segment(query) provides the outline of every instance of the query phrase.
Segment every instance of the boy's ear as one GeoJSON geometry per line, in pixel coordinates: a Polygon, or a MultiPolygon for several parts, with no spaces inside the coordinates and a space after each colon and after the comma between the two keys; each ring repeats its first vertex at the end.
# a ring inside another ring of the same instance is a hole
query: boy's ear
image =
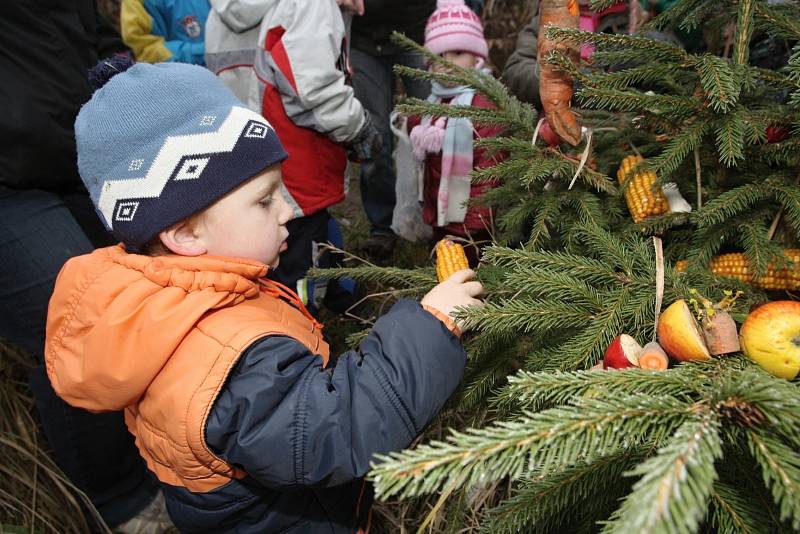
{"type": "Polygon", "coordinates": [[[174,253],[183,256],[198,256],[206,253],[206,246],[196,233],[193,221],[189,219],[185,219],[167,228],[159,233],[159,237],[164,246],[174,253]]]}

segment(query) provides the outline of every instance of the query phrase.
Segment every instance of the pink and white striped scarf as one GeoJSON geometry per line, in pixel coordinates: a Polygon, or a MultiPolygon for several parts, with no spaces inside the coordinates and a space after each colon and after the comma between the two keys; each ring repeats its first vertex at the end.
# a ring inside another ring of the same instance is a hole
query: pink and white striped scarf
{"type": "MultiPolygon", "coordinates": [[[[473,124],[469,118],[442,117],[433,122],[431,116],[427,116],[409,133],[415,156],[420,160],[424,160],[428,154],[442,152],[442,161],[441,176],[437,200],[437,226],[445,226],[451,223],[460,223],[464,221],[470,196],[471,184],[470,173],[473,169],[473,124]]],[[[441,103],[443,99],[452,98],[448,105],[459,106],[470,106],[476,90],[468,86],[446,87],[434,81],[432,85],[432,92],[427,101],[434,103],[441,103]]]]}

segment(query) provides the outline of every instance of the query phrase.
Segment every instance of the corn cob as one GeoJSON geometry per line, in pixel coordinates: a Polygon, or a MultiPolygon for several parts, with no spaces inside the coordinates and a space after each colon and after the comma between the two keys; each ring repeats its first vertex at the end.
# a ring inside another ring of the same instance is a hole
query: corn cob
{"type": "Polygon", "coordinates": [[[441,239],[436,246],[436,265],[437,277],[440,282],[444,281],[457,271],[469,268],[466,256],[462,245],[453,242],[447,239],[441,239]]]}
{"type": "MultiPolygon", "coordinates": [[[[669,213],[669,205],[666,197],[660,188],[653,189],[653,185],[657,180],[656,174],[652,170],[636,171],[625,191],[625,197],[628,208],[635,223],[638,223],[649,217],[669,213]]],[[[640,156],[630,155],[623,159],[617,173],[618,182],[622,184],[631,169],[644,159],[640,156]]]]}
{"type": "MultiPolygon", "coordinates": [[[[795,291],[800,290],[800,249],[785,249],[784,253],[794,265],[788,268],[775,269],[770,265],[763,276],[754,277],[750,270],[744,253],[734,253],[724,254],[713,258],[710,264],[710,270],[714,275],[735,278],[761,289],[770,290],[788,290],[795,291]]],[[[685,271],[687,264],[685,260],[681,260],[676,263],[676,270],[685,271]]]]}

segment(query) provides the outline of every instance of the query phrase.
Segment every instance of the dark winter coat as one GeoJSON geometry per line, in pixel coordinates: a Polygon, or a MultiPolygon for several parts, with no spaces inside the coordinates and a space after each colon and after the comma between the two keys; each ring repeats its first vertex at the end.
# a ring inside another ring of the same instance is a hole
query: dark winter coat
{"type": "Polygon", "coordinates": [[[16,189],[40,189],[62,193],[82,188],[77,169],[73,124],[79,109],[91,96],[86,71],[96,64],[97,60],[127,49],[113,28],[99,16],[92,0],[5,0],[2,5],[0,20],[0,136],[0,185],[16,189]]]}
{"type": "Polygon", "coordinates": [[[436,0],[365,0],[365,12],[363,16],[354,17],[351,30],[351,39],[353,47],[363,52],[376,56],[396,54],[407,50],[391,42],[392,31],[397,31],[404,34],[418,43],[422,44],[424,39],[424,29],[428,18],[436,7],[436,0]]]}

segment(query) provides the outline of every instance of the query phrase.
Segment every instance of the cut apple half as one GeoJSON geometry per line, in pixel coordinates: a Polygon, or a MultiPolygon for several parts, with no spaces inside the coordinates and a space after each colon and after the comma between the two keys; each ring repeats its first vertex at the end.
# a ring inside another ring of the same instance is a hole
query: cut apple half
{"type": "Polygon", "coordinates": [[[606,350],[603,361],[603,369],[619,369],[638,366],[638,357],[642,348],[632,336],[626,334],[622,334],[613,339],[606,350]]]}
{"type": "Polygon", "coordinates": [[[660,316],[657,329],[657,337],[662,348],[672,357],[681,361],[689,361],[710,360],[711,356],[705,343],[701,329],[697,321],[691,312],[685,300],[680,299],[669,306],[660,316]]]}

